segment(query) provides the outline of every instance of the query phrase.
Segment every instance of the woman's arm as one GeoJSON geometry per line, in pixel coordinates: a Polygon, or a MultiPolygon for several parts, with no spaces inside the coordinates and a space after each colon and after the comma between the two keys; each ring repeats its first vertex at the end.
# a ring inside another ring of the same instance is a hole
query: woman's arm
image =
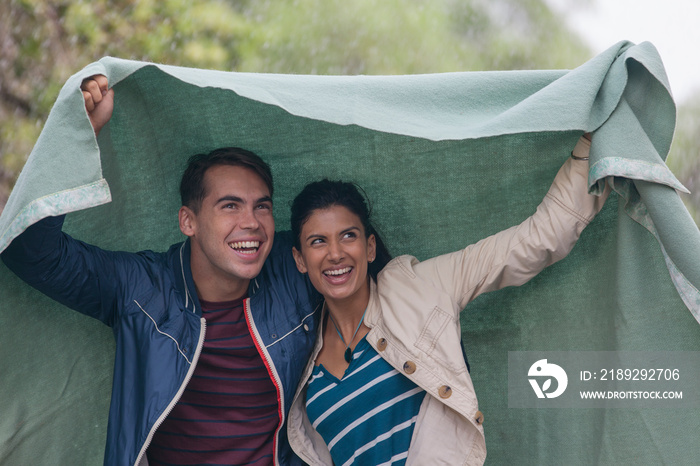
{"type": "Polygon", "coordinates": [[[573,152],[575,158],[569,158],[560,169],[545,197],[533,215],[520,224],[479,241],[463,250],[437,257],[415,265],[415,272],[435,281],[436,285],[445,290],[459,302],[462,307],[482,293],[506,287],[524,284],[543,269],[563,258],[571,251],[582,231],[601,209],[609,193],[609,188],[600,196],[589,195],[587,186],[589,141],[582,136],[573,152]]]}

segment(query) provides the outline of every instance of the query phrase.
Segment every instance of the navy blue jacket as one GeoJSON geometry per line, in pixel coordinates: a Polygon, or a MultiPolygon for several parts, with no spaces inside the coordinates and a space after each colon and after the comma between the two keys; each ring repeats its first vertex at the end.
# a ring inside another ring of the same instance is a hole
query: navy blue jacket
{"type": "MultiPolygon", "coordinates": [[[[155,431],[179,398],[193,372],[203,344],[206,327],[191,275],[189,241],[174,245],[165,253],[146,251],[135,253],[107,251],[74,239],[61,231],[64,216],[45,219],[30,227],[3,252],[2,259],[9,268],[26,282],[60,303],[103,322],[112,328],[116,341],[115,365],[104,463],[108,465],[133,465],[143,461],[147,447],[155,431]]],[[[299,380],[314,343],[319,313],[311,306],[316,299],[312,285],[297,271],[291,252],[291,234],[276,233],[272,250],[260,274],[250,282],[249,297],[244,303],[247,324],[278,392],[280,422],[275,437],[276,464],[289,465],[302,464],[289,447],[286,430],[286,417],[299,380]]]]}

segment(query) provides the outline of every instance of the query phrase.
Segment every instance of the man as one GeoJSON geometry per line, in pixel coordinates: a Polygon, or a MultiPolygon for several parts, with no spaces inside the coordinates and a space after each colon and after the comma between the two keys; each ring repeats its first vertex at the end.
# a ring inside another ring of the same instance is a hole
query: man
{"type": "MultiPolygon", "coordinates": [[[[147,251],[136,253],[105,251],[71,238],[62,232],[63,217],[47,218],[26,229],[1,255],[7,266],[29,284],[67,306],[98,319],[112,327],[116,340],[115,369],[104,464],[197,464],[300,464],[287,443],[285,420],[296,386],[314,341],[318,315],[312,307],[312,286],[297,272],[291,254],[291,237],[275,233],[272,212],[272,178],[269,167],[254,153],[229,147],[192,157],[182,179],[179,225],[188,240],[162,253],[147,251]]],[[[82,82],[86,108],[96,134],[110,120],[113,107],[113,95],[104,76],[95,76],[82,82]]]]}

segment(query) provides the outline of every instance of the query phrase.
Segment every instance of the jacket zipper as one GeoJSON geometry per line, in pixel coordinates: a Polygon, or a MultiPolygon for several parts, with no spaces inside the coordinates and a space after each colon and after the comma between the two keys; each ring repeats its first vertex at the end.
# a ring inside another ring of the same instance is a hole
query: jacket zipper
{"type": "Polygon", "coordinates": [[[279,465],[279,433],[281,428],[284,423],[284,405],[283,390],[280,379],[269,355],[265,347],[254,323],[252,316],[252,311],[250,305],[250,298],[246,298],[244,302],[245,315],[249,330],[255,344],[258,352],[261,356],[268,372],[277,390],[278,398],[278,405],[279,423],[274,435],[273,444],[273,457],[275,465],[279,465]]]}
{"type": "Polygon", "coordinates": [[[134,464],[136,466],[140,464],[151,441],[156,431],[168,416],[181,397],[187,385],[193,374],[204,343],[204,339],[206,330],[206,321],[204,318],[200,318],[201,324],[201,328],[197,347],[192,362],[184,380],[174,397],[166,408],[154,424],[145,442],[140,451],[134,464]]]}

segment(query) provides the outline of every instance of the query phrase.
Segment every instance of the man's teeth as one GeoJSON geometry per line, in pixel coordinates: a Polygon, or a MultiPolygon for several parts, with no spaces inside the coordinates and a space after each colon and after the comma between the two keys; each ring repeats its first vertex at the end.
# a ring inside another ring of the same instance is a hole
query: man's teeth
{"type": "Polygon", "coordinates": [[[229,243],[229,246],[233,249],[255,249],[259,248],[260,241],[241,241],[239,242],[229,243]]]}
{"type": "Polygon", "coordinates": [[[352,267],[346,267],[346,268],[334,270],[325,271],[324,273],[325,275],[334,276],[341,275],[347,273],[349,273],[352,269],[352,267]]]}

